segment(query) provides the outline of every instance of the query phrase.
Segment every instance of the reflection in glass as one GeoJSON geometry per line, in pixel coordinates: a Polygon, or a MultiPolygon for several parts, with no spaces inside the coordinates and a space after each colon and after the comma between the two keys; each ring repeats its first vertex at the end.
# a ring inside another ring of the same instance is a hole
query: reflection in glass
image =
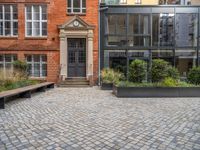
{"type": "Polygon", "coordinates": [[[176,46],[179,47],[185,47],[190,46],[194,47],[197,46],[197,39],[198,21],[197,14],[177,14],[176,25],[176,46]]]}
{"type": "Polygon", "coordinates": [[[196,65],[196,60],[197,56],[196,58],[197,54],[196,56],[196,50],[176,50],[175,54],[176,58],[176,67],[177,67],[179,71],[181,76],[184,77],[186,77],[189,70],[196,65]]]}

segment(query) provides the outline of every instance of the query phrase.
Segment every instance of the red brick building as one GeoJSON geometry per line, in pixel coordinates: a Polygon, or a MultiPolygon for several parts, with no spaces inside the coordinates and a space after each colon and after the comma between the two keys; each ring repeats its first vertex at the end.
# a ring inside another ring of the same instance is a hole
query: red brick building
{"type": "Polygon", "coordinates": [[[60,79],[79,77],[85,77],[89,80],[92,79],[96,81],[98,74],[98,0],[0,0],[0,68],[12,68],[12,61],[17,60],[28,61],[30,77],[45,79],[48,81],[57,81],[60,79]]]}

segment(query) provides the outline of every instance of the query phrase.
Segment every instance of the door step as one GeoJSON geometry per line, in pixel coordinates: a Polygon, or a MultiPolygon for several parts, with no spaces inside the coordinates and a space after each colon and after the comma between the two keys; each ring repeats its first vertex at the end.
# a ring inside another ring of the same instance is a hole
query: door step
{"type": "Polygon", "coordinates": [[[90,85],[88,80],[85,79],[87,78],[67,78],[66,80],[62,81],[59,83],[59,87],[89,87],[90,85]]]}

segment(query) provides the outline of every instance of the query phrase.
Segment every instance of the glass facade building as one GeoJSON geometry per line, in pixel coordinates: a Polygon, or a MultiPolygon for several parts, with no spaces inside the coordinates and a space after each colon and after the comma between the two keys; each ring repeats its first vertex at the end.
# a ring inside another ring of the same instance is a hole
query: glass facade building
{"type": "Polygon", "coordinates": [[[148,70],[151,66],[152,59],[160,58],[165,60],[174,66],[178,68],[182,77],[186,76],[190,68],[194,66],[199,65],[199,34],[200,27],[199,23],[200,17],[200,7],[196,6],[123,6],[105,5],[101,5],[101,9],[100,40],[101,42],[100,47],[101,51],[100,55],[101,59],[100,65],[101,69],[108,67],[117,69],[126,73],[128,72],[129,67],[128,67],[132,60],[136,59],[140,59],[145,60],[148,64],[148,70]]]}

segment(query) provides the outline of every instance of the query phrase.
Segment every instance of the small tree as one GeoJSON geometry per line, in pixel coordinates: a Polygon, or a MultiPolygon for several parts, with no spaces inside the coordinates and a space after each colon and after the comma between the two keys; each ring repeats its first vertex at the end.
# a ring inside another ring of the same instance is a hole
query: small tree
{"type": "Polygon", "coordinates": [[[189,82],[189,83],[193,84],[198,85],[200,84],[200,67],[194,67],[191,69],[190,70],[187,77],[189,82]]]}
{"type": "Polygon", "coordinates": [[[155,59],[152,61],[152,65],[151,72],[152,82],[160,82],[166,78],[167,76],[168,78],[168,75],[169,63],[164,60],[160,59],[155,59]]]}
{"type": "Polygon", "coordinates": [[[129,72],[129,81],[133,82],[140,83],[144,80],[145,80],[146,75],[147,71],[147,63],[145,61],[136,59],[137,60],[132,61],[131,65],[130,63],[129,72]]]}

